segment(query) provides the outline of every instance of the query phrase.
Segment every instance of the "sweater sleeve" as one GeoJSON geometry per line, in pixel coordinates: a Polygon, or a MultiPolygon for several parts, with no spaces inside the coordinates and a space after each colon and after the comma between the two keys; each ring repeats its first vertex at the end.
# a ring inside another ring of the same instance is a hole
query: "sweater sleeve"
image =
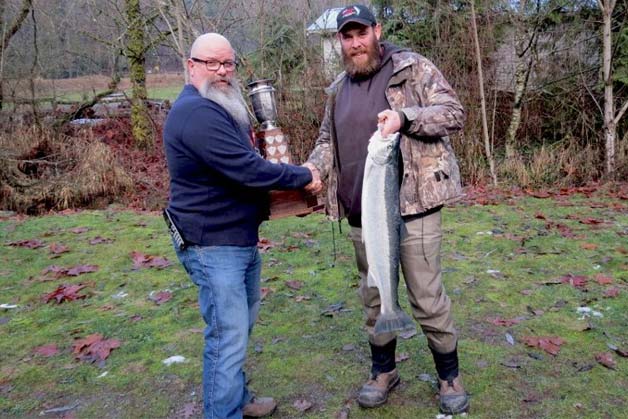
{"type": "Polygon", "coordinates": [[[300,166],[272,163],[264,159],[254,150],[249,140],[242,135],[235,122],[226,111],[213,102],[208,101],[190,112],[182,128],[181,139],[194,155],[205,164],[232,181],[247,187],[266,189],[294,189],[303,187],[313,180],[309,169],[300,166]]]}

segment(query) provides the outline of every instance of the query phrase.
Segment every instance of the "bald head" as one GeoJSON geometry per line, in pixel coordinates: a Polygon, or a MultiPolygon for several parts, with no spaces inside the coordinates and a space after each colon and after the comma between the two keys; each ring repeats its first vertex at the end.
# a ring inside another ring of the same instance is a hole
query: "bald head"
{"type": "Polygon", "coordinates": [[[223,36],[217,33],[207,33],[199,36],[193,43],[190,52],[190,57],[203,57],[209,54],[216,53],[227,53],[234,54],[234,52],[229,41],[223,36]]]}
{"type": "Polygon", "coordinates": [[[232,83],[234,79],[235,61],[235,53],[229,41],[222,35],[215,33],[207,33],[198,37],[194,42],[190,51],[190,57],[188,61],[189,82],[200,91],[204,83],[208,82],[214,84],[218,87],[225,87],[232,83]]]}

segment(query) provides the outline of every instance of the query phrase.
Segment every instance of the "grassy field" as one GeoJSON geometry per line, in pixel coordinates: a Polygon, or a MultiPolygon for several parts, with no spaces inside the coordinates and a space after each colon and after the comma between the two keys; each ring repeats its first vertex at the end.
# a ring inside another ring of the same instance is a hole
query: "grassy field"
{"type": "MultiPolygon", "coordinates": [[[[38,98],[54,98],[58,101],[80,102],[90,99],[96,94],[107,90],[111,81],[110,77],[102,75],[92,75],[66,79],[35,79],[35,85],[38,98]]],[[[172,73],[163,73],[147,74],[146,83],[149,98],[159,100],[167,99],[175,100],[184,83],[183,73],[172,73]]],[[[9,91],[15,91],[18,98],[25,99],[30,99],[30,92],[25,80],[13,81],[18,84],[11,85],[9,91]]],[[[131,96],[131,84],[129,78],[125,76],[118,85],[118,90],[131,96]]]]}
{"type": "MultiPolygon", "coordinates": [[[[134,213],[113,207],[102,211],[86,211],[29,218],[4,217],[0,224],[0,331],[0,417],[10,417],[143,418],[200,416],[202,324],[196,301],[196,291],[174,256],[160,216],[153,213],[134,213]],[[95,333],[121,342],[104,361],[77,360],[72,348],[82,339],[95,333]],[[87,297],[62,303],[44,302],[43,297],[62,284],[86,284],[78,293],[87,297]],[[97,271],[69,277],[44,271],[53,264],[59,273],[80,265],[97,265],[97,271]],[[135,257],[136,264],[153,262],[162,269],[134,266],[133,251],[173,261],[167,268],[161,260],[135,257]],[[162,361],[178,354],[186,361],[166,366],[162,361]]],[[[463,376],[471,398],[470,418],[621,418],[627,413],[628,364],[619,352],[628,350],[628,249],[628,213],[626,201],[599,191],[589,196],[578,194],[540,199],[529,197],[500,197],[496,205],[462,205],[444,210],[445,241],[443,251],[444,282],[454,308],[463,376]],[[525,344],[527,337],[560,337],[557,355],[525,344]],[[596,355],[605,353],[615,364],[612,370],[596,361],[596,355]]],[[[401,383],[384,407],[374,410],[360,410],[354,399],[369,370],[369,353],[357,291],[357,279],[345,223],[340,235],[335,224],[335,259],[332,226],[320,215],[265,222],[261,234],[266,238],[263,275],[265,296],[259,321],[251,339],[247,369],[251,388],[260,395],[275,397],[279,403],[276,418],[310,417],[315,418],[436,418],[438,404],[434,385],[435,373],[424,335],[419,334],[399,342],[401,383]]],[[[400,298],[406,311],[405,294],[400,298]]]]}

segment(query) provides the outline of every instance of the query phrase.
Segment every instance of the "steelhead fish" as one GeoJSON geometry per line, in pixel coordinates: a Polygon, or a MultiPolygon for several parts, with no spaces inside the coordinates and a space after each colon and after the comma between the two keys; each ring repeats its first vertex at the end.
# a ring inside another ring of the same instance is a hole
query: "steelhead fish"
{"type": "Polygon", "coordinates": [[[399,204],[399,169],[398,165],[399,137],[398,133],[383,137],[378,129],[369,140],[364,176],[361,202],[362,210],[362,239],[365,246],[368,265],[368,287],[378,287],[381,302],[380,313],[374,328],[374,333],[378,334],[390,332],[415,330],[414,322],[399,306],[398,297],[400,250],[400,240],[401,218],[399,204]]]}

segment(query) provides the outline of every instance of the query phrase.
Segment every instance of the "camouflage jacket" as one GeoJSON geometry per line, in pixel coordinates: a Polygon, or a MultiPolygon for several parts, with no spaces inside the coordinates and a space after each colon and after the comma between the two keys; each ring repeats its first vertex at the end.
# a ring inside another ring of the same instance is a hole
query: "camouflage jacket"
{"type": "MultiPolygon", "coordinates": [[[[462,128],[464,120],[464,111],[454,91],[434,64],[421,55],[408,51],[400,51],[393,54],[393,73],[385,92],[391,109],[403,112],[408,121],[401,133],[400,150],[403,162],[403,174],[400,192],[400,210],[402,215],[414,215],[456,200],[462,196],[459,168],[448,135],[462,128]]],[[[327,187],[326,213],[334,220],[344,217],[344,211],[337,198],[338,168],[334,115],[335,97],[342,88],[346,75],[343,71],[327,89],[328,97],[323,120],[315,147],[307,160],[318,168],[327,187]]]]}

